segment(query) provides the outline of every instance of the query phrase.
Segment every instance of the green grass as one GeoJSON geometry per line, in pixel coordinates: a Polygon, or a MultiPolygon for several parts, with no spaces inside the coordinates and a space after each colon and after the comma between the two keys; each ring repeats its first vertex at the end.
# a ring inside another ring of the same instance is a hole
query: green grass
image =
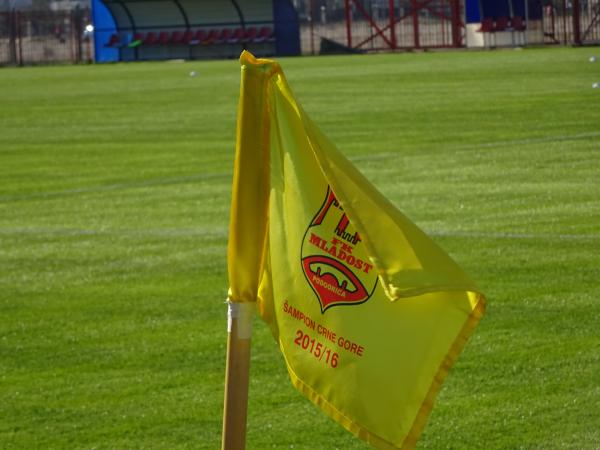
{"type": "MultiPolygon", "coordinates": [[[[0,69],[0,449],[69,448],[219,448],[220,440],[226,334],[226,243],[239,73],[237,61],[218,61],[10,69],[0,69]]],[[[298,100],[331,139],[401,210],[432,235],[480,285],[488,297],[488,312],[447,379],[419,444],[419,448],[600,448],[600,91],[590,87],[600,80],[600,65],[587,62],[597,48],[299,58],[280,60],[298,100]]],[[[253,344],[247,445],[248,449],[364,449],[368,447],[335,424],[293,389],[268,327],[256,320],[253,344]]]]}

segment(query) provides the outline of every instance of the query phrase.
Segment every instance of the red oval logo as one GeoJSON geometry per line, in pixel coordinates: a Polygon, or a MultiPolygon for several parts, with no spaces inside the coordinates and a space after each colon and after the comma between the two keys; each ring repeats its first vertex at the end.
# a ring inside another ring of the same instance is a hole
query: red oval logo
{"type": "Polygon", "coordinates": [[[320,303],[322,313],[331,306],[359,304],[363,303],[370,298],[376,286],[378,277],[361,241],[361,237],[353,228],[332,190],[328,188],[324,202],[309,225],[304,237],[302,245],[302,267],[306,278],[320,303]]]}

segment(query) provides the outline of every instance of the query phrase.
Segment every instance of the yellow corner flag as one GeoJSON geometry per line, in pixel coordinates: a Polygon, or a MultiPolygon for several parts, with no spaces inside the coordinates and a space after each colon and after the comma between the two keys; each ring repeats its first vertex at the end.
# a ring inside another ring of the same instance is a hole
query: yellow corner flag
{"type": "Polygon", "coordinates": [[[445,376],[484,312],[484,297],[458,265],[388,201],[341,154],[315,126],[295,99],[277,62],[255,58],[247,51],[241,55],[242,75],[228,249],[229,299],[231,304],[255,302],[260,315],[268,323],[284,357],[293,385],[350,432],[379,449],[414,448],[445,376]]]}

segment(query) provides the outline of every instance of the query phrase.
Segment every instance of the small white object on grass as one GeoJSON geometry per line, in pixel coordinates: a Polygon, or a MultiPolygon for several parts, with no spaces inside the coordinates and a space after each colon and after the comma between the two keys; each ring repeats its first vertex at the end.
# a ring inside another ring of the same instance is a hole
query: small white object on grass
{"type": "Polygon", "coordinates": [[[595,56],[591,56],[589,59],[589,63],[590,61],[591,63],[596,62],[597,58],[595,56]]]}
{"type": "Polygon", "coordinates": [[[194,77],[197,76],[197,72],[195,71],[191,71],[189,75],[190,77],[194,77]]]}
{"type": "Polygon", "coordinates": [[[600,88],[600,83],[597,82],[592,84],[592,88],[596,89],[600,88]]]}

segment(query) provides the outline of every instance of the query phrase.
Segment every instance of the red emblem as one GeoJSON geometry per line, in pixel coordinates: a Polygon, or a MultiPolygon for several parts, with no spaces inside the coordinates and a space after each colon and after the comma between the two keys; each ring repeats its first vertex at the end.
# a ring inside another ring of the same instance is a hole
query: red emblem
{"type": "Polygon", "coordinates": [[[358,232],[354,231],[351,224],[332,191],[329,187],[324,202],[307,229],[302,246],[302,268],[308,282],[319,300],[322,312],[333,306],[359,304],[369,299],[373,292],[377,283],[377,274],[367,255],[358,232]]]}

